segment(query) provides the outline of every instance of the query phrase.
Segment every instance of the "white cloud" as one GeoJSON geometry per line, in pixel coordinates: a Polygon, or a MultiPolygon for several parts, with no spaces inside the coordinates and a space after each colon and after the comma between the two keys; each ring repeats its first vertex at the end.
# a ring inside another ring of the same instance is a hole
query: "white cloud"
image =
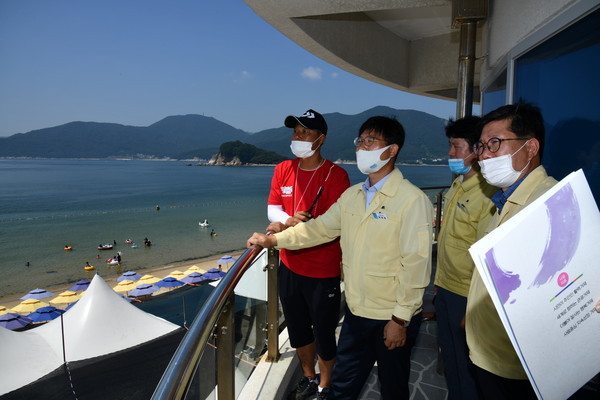
{"type": "Polygon", "coordinates": [[[334,73],[331,73],[331,78],[336,79],[339,75],[340,74],[336,72],[332,72],[334,73]]]}
{"type": "Polygon", "coordinates": [[[247,70],[243,70],[238,73],[232,77],[232,82],[235,84],[243,84],[244,82],[249,80],[253,78],[252,74],[247,70]]]}
{"type": "Polygon", "coordinates": [[[322,75],[323,71],[320,68],[311,66],[304,69],[301,74],[302,77],[311,80],[318,80],[322,79],[322,75]]]}

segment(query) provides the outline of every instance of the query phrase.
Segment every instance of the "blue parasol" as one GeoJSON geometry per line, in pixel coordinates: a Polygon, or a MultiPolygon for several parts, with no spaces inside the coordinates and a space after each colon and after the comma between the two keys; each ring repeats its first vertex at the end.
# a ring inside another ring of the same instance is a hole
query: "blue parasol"
{"type": "Polygon", "coordinates": [[[161,287],[166,287],[170,288],[182,286],[185,284],[173,277],[168,276],[160,281],[155,283],[156,286],[161,287]]]}
{"type": "Polygon", "coordinates": [[[225,276],[226,273],[216,268],[213,268],[209,270],[204,274],[203,274],[205,278],[212,280],[216,279],[220,279],[221,277],[225,276]]]}
{"type": "Polygon", "coordinates": [[[130,280],[135,281],[141,278],[143,276],[133,271],[128,271],[124,273],[119,277],[117,279],[118,283],[119,282],[123,280],[130,280]]]}
{"type": "Polygon", "coordinates": [[[67,290],[76,291],[82,291],[87,290],[90,284],[90,281],[86,280],[79,280],[72,286],[67,290]]]}
{"type": "Polygon", "coordinates": [[[15,313],[8,313],[6,314],[0,315],[0,326],[10,330],[15,330],[23,327],[31,323],[32,321],[31,319],[25,316],[15,313]]]}
{"type": "Polygon", "coordinates": [[[32,290],[30,292],[21,298],[21,300],[34,299],[41,299],[54,296],[54,294],[44,289],[38,289],[40,288],[32,290]]]}
{"type": "Polygon", "coordinates": [[[230,255],[226,255],[217,260],[218,265],[219,264],[226,264],[231,263],[237,261],[235,260],[237,259],[230,255]]]}
{"type": "Polygon", "coordinates": [[[210,279],[207,278],[202,274],[198,272],[192,272],[187,276],[181,279],[181,281],[186,283],[189,284],[197,284],[210,279]]]}
{"type": "Polygon", "coordinates": [[[34,312],[31,313],[27,316],[34,322],[43,322],[52,320],[60,316],[60,315],[66,311],[57,308],[53,306],[48,306],[40,308],[34,312]]]}

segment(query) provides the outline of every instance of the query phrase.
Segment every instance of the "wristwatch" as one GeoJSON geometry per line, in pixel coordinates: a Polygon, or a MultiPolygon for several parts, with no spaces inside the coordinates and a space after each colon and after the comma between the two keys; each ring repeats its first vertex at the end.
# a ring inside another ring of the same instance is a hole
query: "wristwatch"
{"type": "Polygon", "coordinates": [[[399,318],[394,315],[392,315],[392,320],[404,328],[405,328],[409,327],[410,323],[410,321],[406,321],[399,318]]]}

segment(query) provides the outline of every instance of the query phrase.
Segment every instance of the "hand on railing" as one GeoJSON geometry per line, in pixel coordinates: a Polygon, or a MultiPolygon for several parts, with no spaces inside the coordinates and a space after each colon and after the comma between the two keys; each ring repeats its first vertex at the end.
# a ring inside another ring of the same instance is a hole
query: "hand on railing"
{"type": "Polygon", "coordinates": [[[247,247],[249,248],[256,245],[265,248],[273,247],[277,245],[277,240],[275,236],[267,234],[263,234],[255,232],[247,241],[247,247]]]}

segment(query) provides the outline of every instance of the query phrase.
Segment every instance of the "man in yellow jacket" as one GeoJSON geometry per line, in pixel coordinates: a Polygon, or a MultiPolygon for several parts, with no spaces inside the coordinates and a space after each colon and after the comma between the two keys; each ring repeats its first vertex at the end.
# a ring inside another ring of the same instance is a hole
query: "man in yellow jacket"
{"type": "Polygon", "coordinates": [[[339,340],[337,358],[332,377],[331,396],[335,399],[353,399],[357,398],[375,362],[377,362],[382,399],[409,399],[410,353],[421,323],[423,293],[430,280],[433,208],[431,202],[423,192],[408,181],[394,165],[398,154],[404,142],[404,129],[398,121],[384,117],[372,117],[363,124],[355,141],[358,168],[369,177],[363,183],[349,187],[326,213],[312,220],[271,236],[255,233],[248,241],[248,245],[294,249],[311,247],[340,237],[346,300],[345,318],[339,340]]]}
{"type": "Polygon", "coordinates": [[[495,211],[495,206],[490,197],[499,189],[488,184],[481,175],[474,147],[480,137],[479,117],[472,116],[454,121],[450,120],[446,126],[446,135],[449,139],[449,168],[457,176],[445,197],[443,220],[438,240],[437,264],[435,282],[436,288],[435,305],[439,344],[444,363],[444,369],[448,392],[448,400],[472,400],[478,398],[472,363],[469,358],[464,325],[467,297],[474,268],[474,263],[468,251],[469,247],[481,236],[477,234],[486,227],[495,211]]]}
{"type": "MultiPolygon", "coordinates": [[[[481,121],[482,131],[480,140],[475,147],[479,157],[482,175],[489,184],[501,188],[492,198],[496,206],[497,210],[483,234],[488,233],[511,218],[557,183],[555,179],[549,176],[541,164],[545,133],[543,119],[539,109],[531,105],[521,103],[501,107],[485,115],[481,121]]],[[[475,365],[477,383],[484,399],[533,399],[537,398],[491,299],[479,273],[475,269],[468,295],[466,318],[466,335],[471,359],[475,365]]]]}

